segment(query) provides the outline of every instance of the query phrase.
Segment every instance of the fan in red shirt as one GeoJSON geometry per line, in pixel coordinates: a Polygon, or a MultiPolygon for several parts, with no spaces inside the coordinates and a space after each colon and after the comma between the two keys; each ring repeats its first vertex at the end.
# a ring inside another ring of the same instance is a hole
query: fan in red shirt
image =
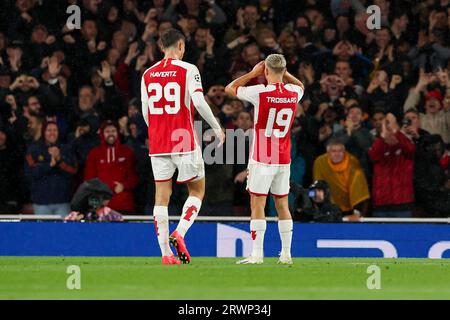
{"type": "Polygon", "coordinates": [[[133,213],[135,209],[133,191],[138,182],[138,177],[135,171],[135,156],[133,151],[127,146],[121,143],[119,139],[119,131],[117,125],[111,121],[107,121],[102,126],[100,130],[101,145],[91,150],[87,158],[84,179],[86,181],[96,178],[107,184],[114,194],[108,205],[112,209],[124,213],[133,213]]]}

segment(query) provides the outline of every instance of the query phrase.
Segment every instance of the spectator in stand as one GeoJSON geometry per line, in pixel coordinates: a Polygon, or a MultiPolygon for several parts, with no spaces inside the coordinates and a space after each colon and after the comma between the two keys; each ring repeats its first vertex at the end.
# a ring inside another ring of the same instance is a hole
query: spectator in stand
{"type": "Polygon", "coordinates": [[[431,134],[437,134],[441,136],[445,143],[450,143],[450,104],[447,103],[443,104],[443,98],[440,90],[436,89],[425,92],[428,86],[432,85],[436,86],[437,78],[441,77],[445,78],[444,83],[445,83],[444,90],[450,88],[450,81],[448,81],[447,69],[437,74],[426,73],[421,71],[418,83],[410,92],[408,97],[404,105],[405,112],[411,109],[417,109],[420,99],[421,93],[425,93],[425,104],[424,109],[425,113],[419,112],[421,128],[427,131],[431,134]]]}
{"type": "Polygon", "coordinates": [[[367,153],[373,142],[373,138],[368,129],[362,126],[362,122],[363,110],[357,105],[353,105],[348,111],[347,120],[346,120],[344,129],[336,133],[335,137],[339,139],[344,143],[346,150],[358,159],[364,170],[367,179],[369,179],[370,175],[369,159],[368,158],[367,153]]]}
{"type": "Polygon", "coordinates": [[[343,143],[336,139],[331,139],[327,145],[327,153],[317,158],[314,164],[314,180],[323,180],[327,182],[330,188],[332,201],[339,206],[344,216],[349,216],[349,220],[359,220],[359,216],[367,216],[369,209],[369,201],[370,197],[368,185],[362,168],[359,162],[356,158],[346,151],[343,143]]]}
{"type": "Polygon", "coordinates": [[[22,186],[21,186],[23,171],[22,162],[23,156],[22,152],[16,143],[12,139],[10,132],[9,133],[5,127],[0,127],[0,214],[16,214],[19,208],[19,204],[22,200],[22,186]]]}
{"type": "Polygon", "coordinates": [[[372,193],[374,208],[373,216],[378,217],[411,217],[414,201],[413,174],[416,148],[413,142],[409,139],[405,133],[405,128],[400,128],[394,115],[388,113],[383,123],[380,137],[376,139],[369,152],[369,156],[374,164],[374,169],[372,189],[372,193]]]}
{"type": "Polygon", "coordinates": [[[133,191],[139,181],[135,171],[135,165],[136,161],[134,153],[129,147],[121,143],[119,139],[119,128],[113,121],[107,121],[100,127],[100,133],[101,145],[91,150],[87,158],[84,177],[85,181],[97,178],[108,185],[113,192],[113,196],[109,204],[110,208],[125,214],[134,214],[135,206],[133,195],[133,191]]]}
{"type": "Polygon", "coordinates": [[[422,157],[416,160],[414,176],[414,184],[416,196],[416,205],[422,209],[428,215],[434,217],[446,217],[450,211],[450,178],[448,174],[449,164],[445,161],[441,161],[445,159],[445,146],[442,139],[439,135],[428,135],[423,138],[424,153],[422,157]]]}
{"type": "Polygon", "coordinates": [[[70,149],[58,142],[59,134],[57,124],[53,122],[46,122],[42,128],[42,138],[36,142],[32,143],[28,148],[26,156],[25,173],[29,180],[31,185],[31,199],[33,203],[33,207],[35,215],[57,215],[64,217],[70,213],[71,187],[71,178],[77,171],[77,166],[75,160],[70,151],[70,149]]]}

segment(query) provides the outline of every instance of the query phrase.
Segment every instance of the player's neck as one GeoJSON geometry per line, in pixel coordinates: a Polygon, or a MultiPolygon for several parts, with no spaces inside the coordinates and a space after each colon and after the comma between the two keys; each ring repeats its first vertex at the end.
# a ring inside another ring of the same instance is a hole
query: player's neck
{"type": "Polygon", "coordinates": [[[268,77],[267,79],[267,83],[270,84],[274,84],[283,83],[282,77],[268,77]]]}
{"type": "Polygon", "coordinates": [[[165,52],[165,54],[164,59],[168,59],[181,60],[178,54],[172,51],[169,51],[165,52]]]}

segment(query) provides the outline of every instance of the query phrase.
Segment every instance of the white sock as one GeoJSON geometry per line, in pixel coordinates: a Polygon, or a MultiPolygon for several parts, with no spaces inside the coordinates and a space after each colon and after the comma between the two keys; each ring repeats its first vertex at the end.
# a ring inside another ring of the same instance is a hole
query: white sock
{"type": "Polygon", "coordinates": [[[293,220],[279,220],[278,225],[281,241],[282,246],[282,250],[281,254],[284,255],[291,256],[291,247],[293,231],[293,220]]]}
{"type": "Polygon", "coordinates": [[[187,232],[193,224],[201,208],[202,202],[199,198],[190,196],[186,201],[183,207],[182,215],[179,223],[177,229],[181,236],[184,238],[187,232]]]}
{"type": "Polygon", "coordinates": [[[252,255],[254,257],[263,257],[264,255],[263,247],[264,243],[264,237],[267,225],[266,220],[251,220],[250,225],[250,229],[253,242],[253,246],[252,255]]]}
{"type": "Polygon", "coordinates": [[[154,206],[154,222],[158,239],[158,242],[161,250],[162,256],[169,256],[174,255],[172,251],[169,244],[169,224],[168,207],[158,206],[154,206]]]}

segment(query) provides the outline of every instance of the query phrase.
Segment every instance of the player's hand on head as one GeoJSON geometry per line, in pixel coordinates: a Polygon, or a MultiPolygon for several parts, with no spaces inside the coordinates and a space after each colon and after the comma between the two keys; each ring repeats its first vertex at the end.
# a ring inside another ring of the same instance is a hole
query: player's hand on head
{"type": "Polygon", "coordinates": [[[265,68],[265,60],[261,61],[255,65],[252,71],[252,74],[253,72],[255,76],[258,76],[264,74],[265,68]]]}

